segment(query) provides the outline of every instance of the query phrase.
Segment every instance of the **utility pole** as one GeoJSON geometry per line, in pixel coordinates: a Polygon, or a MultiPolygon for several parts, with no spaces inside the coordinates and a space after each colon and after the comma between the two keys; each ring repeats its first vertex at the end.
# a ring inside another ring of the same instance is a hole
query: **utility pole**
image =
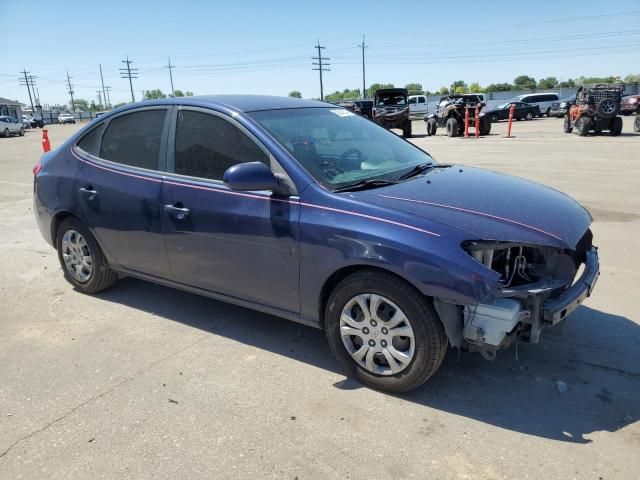
{"type": "Polygon", "coordinates": [[[111,109],[110,93],[109,93],[112,88],[110,86],[106,86],[104,87],[105,89],[106,97],[107,109],[111,109]]]}
{"type": "Polygon", "coordinates": [[[325,100],[324,99],[323,90],[323,71],[329,71],[331,70],[325,67],[331,66],[327,61],[331,59],[327,57],[322,58],[322,51],[326,48],[320,44],[318,39],[317,44],[314,48],[316,48],[318,52],[318,57],[312,57],[312,60],[315,60],[317,62],[312,62],[313,68],[311,69],[319,71],[320,91],[321,101],[325,100]]]}
{"type": "Polygon", "coordinates": [[[172,75],[172,68],[176,68],[174,67],[176,66],[171,64],[170,56],[168,59],[168,65],[164,66],[169,70],[170,81],[171,85],[171,96],[175,96],[175,93],[172,75]]]}
{"type": "Polygon", "coordinates": [[[102,90],[103,97],[105,104],[105,108],[106,106],[106,94],[102,71],[101,64],[99,64],[99,68],[101,80],[102,90]]]}
{"type": "Polygon", "coordinates": [[[31,72],[27,72],[23,67],[23,71],[19,72],[24,75],[24,82],[22,78],[20,80],[20,84],[22,85],[26,85],[28,89],[28,92],[31,106],[32,110],[32,114],[35,114],[35,112],[32,95],[31,92],[30,83],[28,75],[31,72]]]}
{"type": "Polygon", "coordinates": [[[103,110],[102,105],[102,94],[101,90],[98,90],[96,91],[99,102],[98,105],[99,110],[103,110]]]}
{"type": "Polygon", "coordinates": [[[71,100],[71,106],[74,113],[75,113],[75,105],[73,95],[74,91],[70,80],[71,76],[70,77],[68,70],[67,73],[67,80],[68,92],[70,96],[71,100]]]}
{"type": "Polygon", "coordinates": [[[133,62],[129,60],[127,55],[126,60],[122,60],[122,63],[126,64],[126,68],[119,68],[120,72],[121,78],[125,79],[128,78],[130,85],[130,90],[131,94],[132,102],[135,102],[135,98],[133,90],[132,81],[133,78],[138,78],[137,73],[138,75],[138,69],[129,67],[133,62]]]}
{"type": "Polygon", "coordinates": [[[365,36],[363,33],[362,38],[362,44],[359,44],[358,47],[361,47],[362,51],[362,95],[363,99],[366,99],[367,95],[366,94],[365,67],[365,48],[368,48],[366,44],[365,43],[365,36]]]}

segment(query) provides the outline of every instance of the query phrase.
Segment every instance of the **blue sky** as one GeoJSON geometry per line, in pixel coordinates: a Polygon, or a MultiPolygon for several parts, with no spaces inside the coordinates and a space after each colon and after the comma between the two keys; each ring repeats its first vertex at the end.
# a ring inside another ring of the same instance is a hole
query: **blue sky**
{"type": "Polygon", "coordinates": [[[283,95],[294,89],[301,91],[304,97],[319,97],[318,74],[310,68],[317,38],[326,48],[325,55],[331,58],[331,71],[325,74],[325,92],[362,86],[359,43],[366,34],[367,83],[390,82],[400,86],[416,81],[432,91],[459,79],[481,83],[510,82],[518,75],[569,77],[640,73],[640,0],[608,2],[583,0],[555,2],[473,1],[443,2],[305,1],[119,1],[0,0],[3,37],[0,53],[0,96],[28,102],[27,89],[18,84],[19,73],[24,67],[35,77],[43,105],[69,102],[65,82],[67,68],[72,76],[76,98],[96,99],[100,83],[97,64],[102,64],[106,84],[112,87],[111,102],[130,100],[128,81],[119,77],[118,69],[127,54],[139,71],[139,78],[134,80],[134,92],[138,100],[142,89],[158,88],[170,92],[167,57],[177,66],[174,72],[175,88],[201,93],[253,93],[283,95]]]}

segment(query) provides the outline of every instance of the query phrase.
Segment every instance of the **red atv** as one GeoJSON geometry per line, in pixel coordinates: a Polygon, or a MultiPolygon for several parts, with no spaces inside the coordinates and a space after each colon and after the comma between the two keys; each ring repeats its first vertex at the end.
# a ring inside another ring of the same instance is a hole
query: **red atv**
{"type": "Polygon", "coordinates": [[[579,86],[576,96],[575,104],[570,109],[564,121],[564,133],[570,133],[575,129],[579,136],[586,136],[591,132],[598,135],[607,129],[612,136],[619,136],[623,127],[622,119],[618,114],[620,110],[620,103],[624,89],[623,85],[598,84],[592,87],[579,86]]]}

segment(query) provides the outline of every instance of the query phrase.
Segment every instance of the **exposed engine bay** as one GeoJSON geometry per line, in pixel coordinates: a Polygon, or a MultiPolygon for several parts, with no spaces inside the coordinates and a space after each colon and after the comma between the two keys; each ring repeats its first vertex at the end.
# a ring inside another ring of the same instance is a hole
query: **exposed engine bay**
{"type": "Polygon", "coordinates": [[[458,306],[458,318],[453,321],[454,310],[439,301],[435,306],[442,317],[453,346],[472,351],[479,351],[486,359],[494,360],[497,349],[506,348],[517,339],[535,343],[539,341],[543,327],[553,325],[567,317],[590,293],[599,273],[596,249],[592,245],[592,231],[587,230],[574,250],[538,245],[525,245],[516,243],[483,241],[464,243],[463,248],[475,259],[501,276],[490,299],[485,302],[472,305],[458,306]]]}

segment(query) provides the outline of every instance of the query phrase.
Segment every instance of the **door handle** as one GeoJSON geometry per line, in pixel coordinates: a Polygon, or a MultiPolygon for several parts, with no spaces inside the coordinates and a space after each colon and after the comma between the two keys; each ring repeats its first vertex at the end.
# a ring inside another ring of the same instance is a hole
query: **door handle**
{"type": "Polygon", "coordinates": [[[179,220],[183,219],[190,214],[190,209],[182,207],[173,205],[165,205],[164,210],[169,214],[179,220]]]}
{"type": "Polygon", "coordinates": [[[98,194],[99,193],[90,186],[87,187],[83,187],[79,188],[79,192],[84,195],[89,197],[89,201],[95,198],[98,194]]]}

